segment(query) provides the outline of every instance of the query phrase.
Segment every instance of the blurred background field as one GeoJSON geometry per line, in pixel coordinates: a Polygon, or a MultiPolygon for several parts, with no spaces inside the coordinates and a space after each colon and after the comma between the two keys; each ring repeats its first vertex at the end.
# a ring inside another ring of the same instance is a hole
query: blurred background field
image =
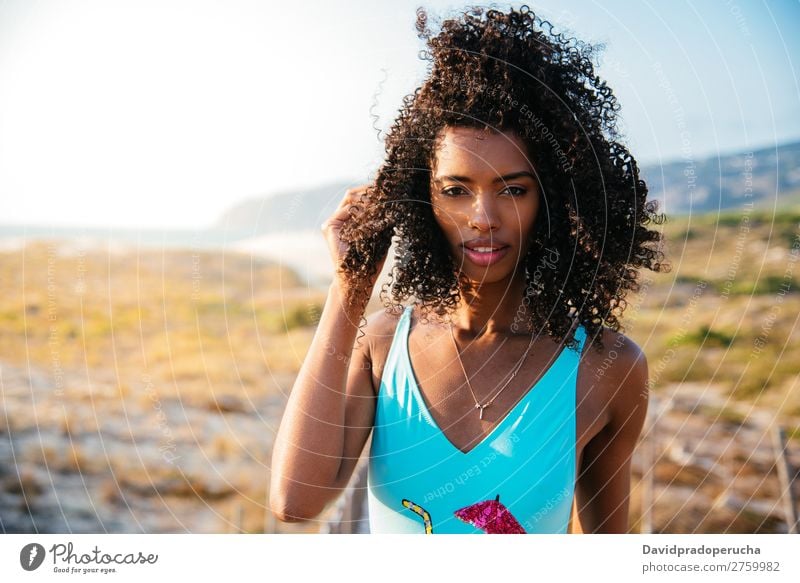
{"type": "Polygon", "coordinates": [[[323,295],[300,285],[291,270],[238,254],[185,251],[112,251],[61,241],[42,241],[0,254],[3,287],[0,314],[0,368],[4,415],[0,416],[0,515],[5,532],[134,532],[225,532],[235,510],[247,519],[241,525],[254,532],[270,528],[265,508],[269,455],[274,427],[312,333],[323,295]]]}
{"type": "MultiPolygon", "coordinates": [[[[114,247],[63,240],[33,240],[0,253],[0,379],[4,414],[0,418],[0,511],[4,532],[314,532],[336,509],[310,523],[276,524],[267,509],[270,451],[285,400],[310,342],[325,296],[325,287],[304,283],[288,265],[304,256],[283,248],[284,265],[241,251],[114,247]]],[[[640,529],[643,518],[654,532],[783,532],[787,529],[770,426],[782,425],[788,440],[787,459],[800,466],[800,339],[797,259],[800,255],[800,211],[791,205],[776,212],[760,209],[670,218],[664,226],[673,271],[666,274],[643,273],[643,290],[630,298],[625,320],[626,331],[647,353],[653,390],[649,421],[636,455],[631,528],[640,529]]]]}

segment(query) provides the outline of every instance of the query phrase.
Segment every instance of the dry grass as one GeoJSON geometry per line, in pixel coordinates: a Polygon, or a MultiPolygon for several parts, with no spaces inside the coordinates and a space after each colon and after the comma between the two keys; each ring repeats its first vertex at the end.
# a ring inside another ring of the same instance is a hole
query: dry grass
{"type": "MultiPolygon", "coordinates": [[[[152,251],[120,254],[97,250],[75,253],[63,245],[44,242],[30,245],[21,251],[0,253],[0,347],[3,357],[4,404],[13,414],[0,417],[0,432],[8,435],[18,457],[19,475],[2,477],[2,492],[45,500],[54,488],[64,496],[74,495],[59,481],[79,474],[109,521],[121,511],[151,513],[153,499],[166,506],[149,524],[152,530],[181,531],[169,520],[172,509],[187,523],[202,514],[208,522],[194,525],[195,532],[262,531],[271,524],[266,508],[271,443],[283,398],[289,391],[312,338],[325,295],[301,287],[295,275],[285,268],[233,254],[152,251]]],[[[800,267],[795,267],[799,215],[790,213],[773,220],[752,212],[743,231],[740,212],[722,216],[672,220],[665,227],[673,272],[654,276],[652,285],[628,300],[624,331],[643,348],[648,358],[654,394],[689,381],[717,387],[730,402],[696,412],[703,420],[734,430],[746,417],[741,407],[769,412],[787,427],[791,444],[800,441],[800,365],[799,294],[800,267]]],[[[711,508],[725,487],[713,473],[665,460],[656,467],[656,480],[665,488],[654,511],[656,526],[670,532],[712,532],[724,524],[728,532],[770,531],[772,518],[731,513],[723,507],[716,513],[675,512],[687,497],[711,508]]],[[[631,507],[634,528],[639,522],[639,484],[635,481],[631,507]]],[[[308,532],[317,524],[280,525],[283,531],[308,532]]],[[[380,308],[374,299],[367,311],[380,308]]],[[[25,502],[19,516],[29,512],[25,502]]]]}

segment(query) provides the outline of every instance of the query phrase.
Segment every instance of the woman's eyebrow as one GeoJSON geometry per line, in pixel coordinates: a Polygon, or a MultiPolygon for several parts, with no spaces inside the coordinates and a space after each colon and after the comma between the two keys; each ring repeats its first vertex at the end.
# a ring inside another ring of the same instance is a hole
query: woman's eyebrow
{"type": "MultiPolygon", "coordinates": [[[[515,172],[501,176],[495,178],[492,182],[495,183],[507,182],[522,177],[529,177],[535,180],[536,178],[532,173],[526,170],[527,171],[521,171],[515,172]]],[[[445,176],[434,177],[433,183],[438,184],[446,180],[464,183],[472,183],[473,181],[469,177],[454,175],[443,175],[445,176]]]]}

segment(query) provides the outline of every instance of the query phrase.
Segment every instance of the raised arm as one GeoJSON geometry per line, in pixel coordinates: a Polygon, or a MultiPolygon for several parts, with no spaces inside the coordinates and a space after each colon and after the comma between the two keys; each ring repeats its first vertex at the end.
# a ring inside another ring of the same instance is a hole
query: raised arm
{"type": "MultiPolygon", "coordinates": [[[[346,485],[373,424],[375,405],[367,338],[362,338],[359,347],[353,350],[363,309],[351,307],[347,299],[352,294],[370,294],[375,282],[365,282],[362,290],[348,289],[340,277],[331,286],[314,338],[292,389],[274,444],[271,467],[270,508],[280,520],[289,522],[312,519],[320,514],[327,504],[338,496],[346,485]]],[[[336,212],[323,226],[335,263],[345,252],[337,238],[343,221],[349,220],[348,207],[364,193],[363,188],[349,190],[336,212]]]]}
{"type": "Polygon", "coordinates": [[[577,505],[581,528],[584,533],[628,533],[629,503],[631,480],[631,458],[646,417],[648,402],[648,369],[645,355],[632,340],[626,339],[620,348],[614,347],[617,355],[604,378],[604,392],[609,395],[610,423],[584,447],[582,466],[577,485],[577,505]]]}

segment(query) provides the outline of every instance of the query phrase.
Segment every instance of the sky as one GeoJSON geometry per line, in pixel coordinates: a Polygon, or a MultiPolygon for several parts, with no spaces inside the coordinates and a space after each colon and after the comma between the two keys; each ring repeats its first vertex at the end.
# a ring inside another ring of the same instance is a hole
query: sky
{"type": "MultiPolygon", "coordinates": [[[[231,0],[5,0],[0,9],[0,224],[158,228],[200,228],[213,224],[225,210],[245,199],[342,181],[363,182],[383,161],[382,134],[391,124],[405,96],[423,81],[426,63],[417,56],[424,47],[414,28],[416,6],[423,5],[435,17],[446,17],[469,2],[357,0],[286,2],[231,0]]],[[[618,97],[626,143],[641,165],[742,151],[800,139],[800,37],[793,28],[800,20],[800,3],[793,1],[547,1],[527,3],[535,12],[587,42],[605,44],[597,69],[618,97]]]]}

